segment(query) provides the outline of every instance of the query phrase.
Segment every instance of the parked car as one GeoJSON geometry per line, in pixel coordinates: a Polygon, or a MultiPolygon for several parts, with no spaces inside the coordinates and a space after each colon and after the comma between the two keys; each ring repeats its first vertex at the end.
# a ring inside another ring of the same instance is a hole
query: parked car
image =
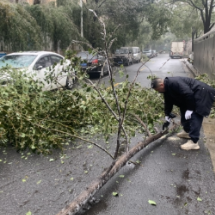
{"type": "Polygon", "coordinates": [[[114,57],[113,58],[115,64],[117,65],[121,65],[121,64],[125,65],[129,65],[133,63],[132,53],[132,49],[129,47],[121,47],[121,48],[116,50],[115,53],[114,57]]]}
{"type": "Polygon", "coordinates": [[[131,47],[132,52],[132,56],[133,62],[137,62],[137,63],[141,61],[142,55],[142,54],[139,47],[131,47]]]}
{"type": "Polygon", "coordinates": [[[144,50],[143,53],[144,54],[149,58],[152,58],[153,56],[153,50],[144,50]]]}
{"type": "MultiPolygon", "coordinates": [[[[38,80],[44,83],[43,90],[45,91],[50,90],[61,87],[65,87],[69,89],[73,88],[75,76],[73,71],[69,71],[70,60],[64,60],[63,56],[53,52],[39,51],[30,51],[28,52],[18,52],[9,54],[0,58],[0,69],[9,66],[12,68],[25,72],[30,75],[32,74],[35,81],[38,80]],[[46,81],[47,76],[50,76],[54,81],[46,81]]],[[[5,73],[0,75],[2,75],[1,80],[1,85],[6,85],[8,78],[4,80],[5,73]]]]}
{"type": "Polygon", "coordinates": [[[101,55],[97,54],[94,55],[90,53],[87,51],[82,51],[77,54],[78,55],[76,56],[81,58],[81,66],[82,70],[87,72],[89,75],[92,74],[96,74],[100,76],[104,76],[104,75],[108,74],[108,68],[105,57],[101,55]]]}
{"type": "Polygon", "coordinates": [[[153,50],[153,53],[154,57],[157,57],[158,54],[156,50],[153,50]]]}

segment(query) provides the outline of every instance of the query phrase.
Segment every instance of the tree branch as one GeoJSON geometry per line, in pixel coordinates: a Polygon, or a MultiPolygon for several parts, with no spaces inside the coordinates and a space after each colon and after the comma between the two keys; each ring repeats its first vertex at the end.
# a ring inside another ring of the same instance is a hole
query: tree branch
{"type": "Polygon", "coordinates": [[[133,114],[130,114],[135,117],[140,124],[144,127],[149,137],[152,135],[150,131],[148,129],[146,125],[137,115],[133,114]]]}
{"type": "MultiPolygon", "coordinates": [[[[145,147],[152,142],[158,139],[168,133],[167,129],[166,131],[162,132],[164,133],[161,132],[150,137],[146,140],[142,142],[140,142],[126,153],[119,157],[119,159],[115,162],[114,160],[113,162],[109,168],[105,171],[95,180],[83,191],[81,193],[78,197],[77,196],[71,204],[67,207],[59,212],[57,215],[75,215],[86,203],[92,196],[106,184],[108,180],[114,176],[127,162],[128,160],[145,147]]],[[[175,127],[171,128],[174,129],[174,128],[175,127]]]]}

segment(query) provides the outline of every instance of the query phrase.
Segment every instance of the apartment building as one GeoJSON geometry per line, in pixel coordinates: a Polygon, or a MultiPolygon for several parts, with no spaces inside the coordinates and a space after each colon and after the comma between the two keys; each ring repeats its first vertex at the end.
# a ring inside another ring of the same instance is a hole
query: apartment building
{"type": "Polygon", "coordinates": [[[14,3],[22,3],[26,2],[30,4],[30,5],[37,4],[46,4],[50,2],[56,2],[56,0],[8,0],[9,2],[14,3]]]}

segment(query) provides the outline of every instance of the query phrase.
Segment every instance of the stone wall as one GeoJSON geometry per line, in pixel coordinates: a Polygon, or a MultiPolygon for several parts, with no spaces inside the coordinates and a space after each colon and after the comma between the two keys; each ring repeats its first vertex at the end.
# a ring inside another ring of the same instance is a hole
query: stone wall
{"type": "Polygon", "coordinates": [[[207,33],[202,36],[194,41],[194,64],[193,64],[195,68],[198,72],[200,74],[206,73],[208,74],[210,78],[215,79],[215,35],[215,30],[212,31],[207,33]]]}

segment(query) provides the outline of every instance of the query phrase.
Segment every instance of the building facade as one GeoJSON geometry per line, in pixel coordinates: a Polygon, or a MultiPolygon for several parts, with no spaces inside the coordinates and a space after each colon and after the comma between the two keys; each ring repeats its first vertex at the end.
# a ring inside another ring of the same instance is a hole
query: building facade
{"type": "Polygon", "coordinates": [[[24,3],[25,2],[31,4],[29,5],[38,4],[46,4],[50,2],[55,2],[56,4],[56,0],[8,0],[9,2],[14,3],[24,3]]]}

